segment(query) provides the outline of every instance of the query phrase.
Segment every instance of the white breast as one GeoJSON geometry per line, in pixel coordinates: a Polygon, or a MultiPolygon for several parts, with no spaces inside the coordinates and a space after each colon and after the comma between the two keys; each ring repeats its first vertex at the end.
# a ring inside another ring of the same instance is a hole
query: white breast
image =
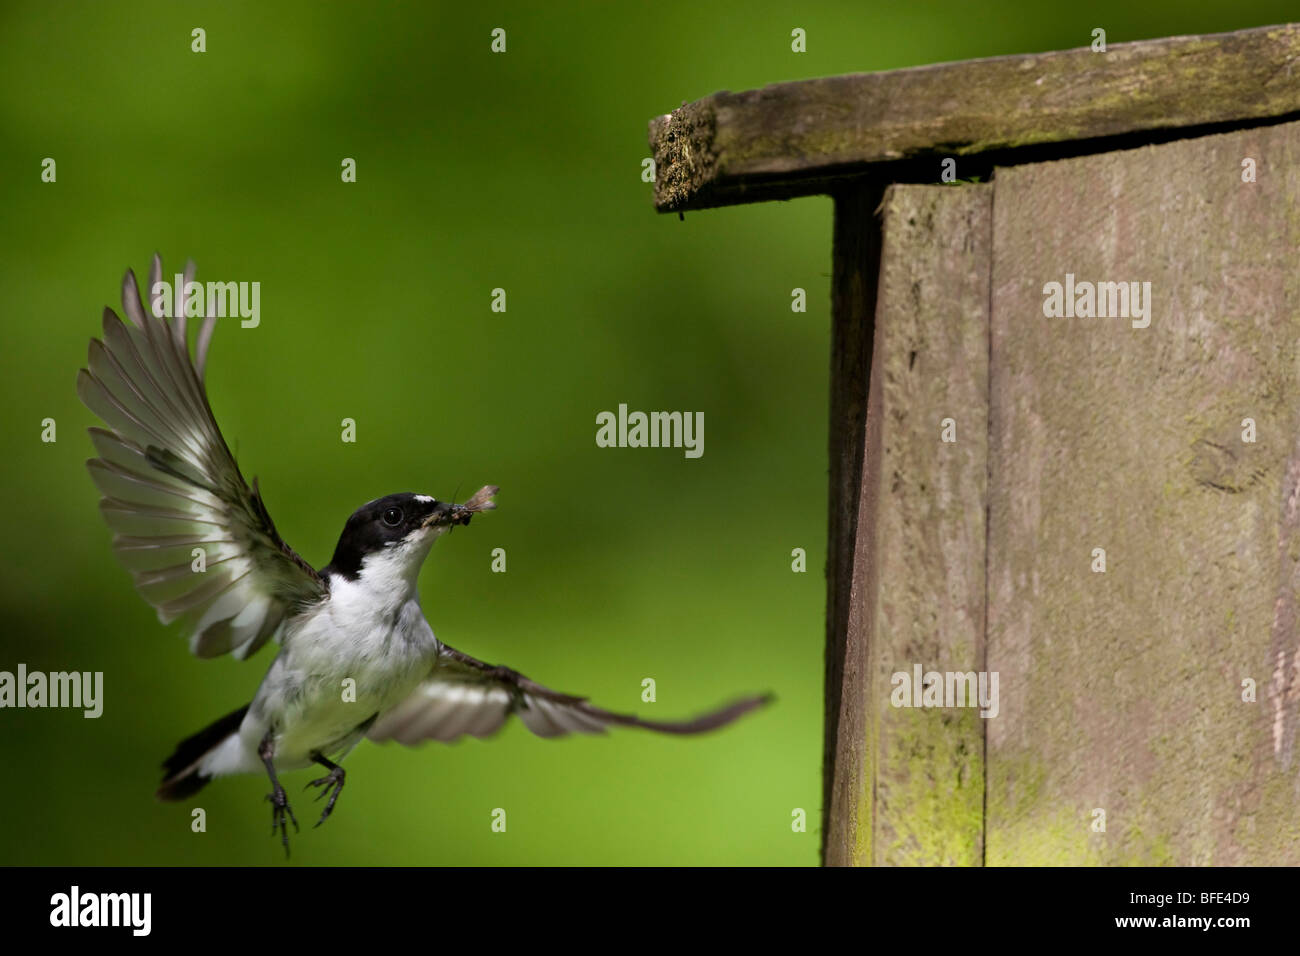
{"type": "MultiPolygon", "coordinates": [[[[329,597],[320,607],[302,615],[284,630],[282,651],[262,684],[249,715],[260,732],[276,727],[276,764],[287,767],[306,763],[314,749],[327,754],[371,716],[388,710],[411,693],[428,674],[437,656],[439,644],[425,618],[415,588],[415,577],[425,554],[402,553],[409,549],[393,548],[367,558],[357,581],[332,576],[329,597]]],[[[421,549],[427,553],[432,537],[421,549]]]]}

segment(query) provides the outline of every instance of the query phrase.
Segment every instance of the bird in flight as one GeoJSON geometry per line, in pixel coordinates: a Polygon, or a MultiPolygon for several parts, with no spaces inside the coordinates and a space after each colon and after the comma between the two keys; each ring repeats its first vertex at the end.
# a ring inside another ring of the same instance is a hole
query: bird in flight
{"type": "Polygon", "coordinates": [[[103,340],[93,339],[76,383],[80,398],[108,427],[89,429],[98,456],[86,464],[102,496],[99,507],[113,533],[113,549],[164,624],[181,621],[195,656],[247,658],[273,638],[280,649],[252,700],[181,742],[165,762],[159,800],[185,800],[218,775],[265,772],[271,782],[272,832],[289,851],[289,824],[299,828],[278,773],[318,765],[326,773],[308,784],[327,797],[317,827],[330,816],[346,780],[341,761],[363,738],[407,744],[492,735],[513,713],[538,737],[601,732],[612,724],[686,736],[722,727],[767,702],[768,696],[751,696],[686,722],[659,722],[602,710],[581,697],[553,691],[506,667],[489,665],[438,640],[424,616],[415,586],[421,566],[438,536],[495,506],[496,487],[486,486],[461,505],[414,493],[389,494],[361,506],[347,520],[330,563],[317,571],[279,536],[255,481],[247,485],[212,413],[205,387],[205,363],[217,317],[209,302],[191,357],[186,324],[195,265],[187,264],[183,297],[173,318],[161,304],[161,260],[155,254],[149,275],[150,309],[143,308],[133,271],[122,279],[123,322],[109,307],[103,313],[103,340]]]}

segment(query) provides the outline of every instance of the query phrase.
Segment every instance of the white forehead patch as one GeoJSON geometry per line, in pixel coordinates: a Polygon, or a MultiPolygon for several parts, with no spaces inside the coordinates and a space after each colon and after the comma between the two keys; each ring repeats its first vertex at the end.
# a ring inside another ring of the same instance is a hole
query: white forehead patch
{"type": "Polygon", "coordinates": [[[433,497],[425,495],[414,495],[415,500],[424,503],[429,503],[435,500],[433,497]]]}

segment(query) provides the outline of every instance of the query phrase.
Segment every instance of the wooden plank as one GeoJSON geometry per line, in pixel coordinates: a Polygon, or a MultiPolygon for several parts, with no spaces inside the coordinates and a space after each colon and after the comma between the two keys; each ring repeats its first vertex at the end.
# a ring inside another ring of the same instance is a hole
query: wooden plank
{"type": "Polygon", "coordinates": [[[1300,864],[1300,808],[1295,743],[1300,697],[1300,642],[1294,613],[1300,593],[1300,254],[1300,122],[996,172],[994,209],[988,667],[1000,672],[1001,715],[988,726],[987,862],[991,864],[1300,864]],[[1068,272],[1078,281],[1150,281],[1150,326],[1134,328],[1142,319],[1044,317],[1045,283],[1065,281],[1068,272]],[[1242,183],[1242,160],[1258,162],[1258,183],[1242,183]],[[1257,443],[1242,442],[1244,418],[1257,422],[1257,443]],[[1258,701],[1242,701],[1244,679],[1257,681],[1258,701]],[[1093,548],[1105,548],[1105,573],[1093,572],[1093,548]],[[1093,832],[1096,810],[1105,811],[1105,832],[1093,832]]]}
{"type": "Polygon", "coordinates": [[[852,862],[856,845],[860,799],[869,772],[864,730],[866,717],[865,646],[858,618],[850,630],[851,597],[857,573],[868,569],[855,567],[860,500],[868,445],[879,445],[878,437],[868,442],[867,411],[880,257],[880,229],[876,214],[884,189],[863,184],[836,195],[834,215],[829,453],[830,471],[827,576],[827,633],[825,661],[822,834],[822,862],[834,865],[852,862]]]}
{"type": "Polygon", "coordinates": [[[741,93],[721,92],[684,106],[650,122],[650,143],[656,166],[655,207],[664,212],[750,202],[828,191],[828,183],[846,175],[860,175],[878,164],[929,156],[970,154],[1177,128],[1263,120],[1300,113],[1300,25],[1290,24],[1215,35],[1177,37],[1111,45],[1103,55],[1086,48],[783,83],[741,93]]]}
{"type": "MultiPolygon", "coordinates": [[[[865,435],[859,444],[846,439],[838,448],[861,450],[860,484],[844,498],[857,501],[851,565],[831,574],[831,620],[831,651],[842,656],[824,851],[826,864],[979,864],[982,854],[983,722],[973,709],[894,708],[890,703],[891,674],[921,665],[927,670],[970,672],[981,668],[983,655],[990,201],[990,185],[955,187],[893,186],[881,206],[882,238],[865,424],[856,413],[832,424],[865,435]],[[941,441],[944,418],[955,419],[955,443],[941,441]]],[[[869,243],[852,231],[868,228],[872,217],[860,198],[837,205],[836,329],[866,304],[870,270],[869,243]]],[[[839,369],[838,387],[851,380],[859,392],[866,368],[839,369]]],[[[832,545],[848,515],[833,512],[832,545]]]]}

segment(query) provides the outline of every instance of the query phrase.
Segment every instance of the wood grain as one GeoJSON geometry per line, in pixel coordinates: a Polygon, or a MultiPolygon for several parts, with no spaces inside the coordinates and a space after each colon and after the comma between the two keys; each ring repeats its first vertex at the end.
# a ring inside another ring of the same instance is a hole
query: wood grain
{"type": "Polygon", "coordinates": [[[988,667],[1001,673],[1001,715],[988,723],[987,861],[991,864],[1299,864],[1300,782],[1294,749],[1300,693],[1294,608],[1300,592],[1300,269],[1300,123],[1287,124],[996,172],[994,214],[988,667]],[[1119,318],[1046,318],[1043,287],[1068,273],[1080,280],[1150,281],[1153,318],[1146,329],[1119,318]],[[1258,163],[1258,183],[1242,183],[1242,159],[1258,163]],[[1242,442],[1244,418],[1257,422],[1258,442],[1242,442]],[[1092,571],[1093,548],[1106,549],[1106,572],[1092,571]],[[1255,703],[1241,699],[1246,678],[1259,686],[1255,703]],[[1097,810],[1105,811],[1105,833],[1092,829],[1097,810]]]}
{"type": "MultiPolygon", "coordinates": [[[[972,709],[900,709],[890,705],[890,674],[921,664],[926,670],[971,672],[981,668],[983,647],[991,186],[954,187],[894,186],[887,191],[880,211],[882,235],[865,424],[857,414],[832,423],[849,434],[838,448],[862,453],[860,485],[844,493],[857,503],[851,566],[832,575],[830,646],[842,654],[824,856],[826,864],[977,864],[982,860],[983,722],[972,709]],[[940,440],[945,418],[954,419],[956,442],[940,440]],[[859,428],[864,441],[850,441],[859,428]]],[[[854,236],[853,205],[837,206],[837,252],[864,246],[854,236]]],[[[843,262],[837,253],[837,276],[857,271],[869,278],[870,266],[860,260],[843,262]]],[[[833,513],[832,543],[850,517],[833,513]]],[[[836,381],[862,383],[864,368],[836,381]]],[[[836,325],[853,320],[852,311],[836,312],[836,325]]],[[[872,228],[872,220],[858,219],[856,229],[872,228]]],[[[860,304],[866,298],[851,293],[846,300],[860,304]]]]}
{"type": "Polygon", "coordinates": [[[877,165],[920,157],[957,156],[1145,132],[1254,121],[1300,114],[1300,25],[1289,24],[1214,35],[1176,37],[1110,45],[1104,54],[1087,48],[968,61],[875,73],[862,73],[779,84],[741,93],[719,92],[650,121],[649,139],[656,166],[655,204],[663,212],[703,208],[829,191],[838,178],[869,173],[877,165]]]}

